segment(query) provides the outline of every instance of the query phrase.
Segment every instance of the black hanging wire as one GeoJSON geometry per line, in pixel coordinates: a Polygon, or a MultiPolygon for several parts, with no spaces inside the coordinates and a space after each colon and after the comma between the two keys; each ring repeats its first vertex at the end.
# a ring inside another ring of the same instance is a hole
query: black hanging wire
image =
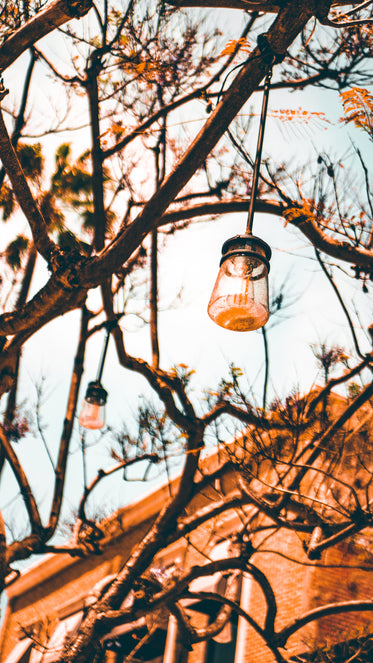
{"type": "Polygon", "coordinates": [[[104,366],[108,347],[109,340],[111,332],[111,328],[108,326],[106,329],[106,336],[103,347],[97,373],[96,380],[97,383],[101,383],[101,380],[104,366]]]}
{"type": "Polygon", "coordinates": [[[272,75],[272,66],[267,74],[265,80],[259,129],[256,154],[254,165],[252,183],[251,195],[248,213],[248,217],[246,231],[247,234],[251,234],[253,225],[254,211],[256,197],[258,186],[261,161],[263,142],[266,119],[267,113],[269,92],[272,75]]]}
{"type": "MultiPolygon", "coordinates": [[[[269,43],[267,33],[263,33],[257,36],[257,44],[260,52],[260,56],[253,56],[257,58],[261,56],[268,68],[264,84],[262,105],[256,153],[253,172],[251,199],[250,200],[246,232],[248,234],[252,234],[252,230],[254,213],[255,201],[258,187],[262,150],[265,126],[267,114],[269,93],[273,69],[273,65],[281,62],[287,53],[279,54],[274,52],[269,43]]],[[[244,63],[240,63],[229,72],[224,80],[223,84],[218,96],[218,102],[223,90],[226,79],[236,68],[240,68],[253,59],[252,55],[244,63]]]]}
{"type": "Polygon", "coordinates": [[[254,164],[251,197],[249,207],[246,233],[251,235],[252,231],[255,202],[258,186],[261,161],[264,133],[267,115],[269,92],[273,69],[273,65],[281,62],[287,53],[281,54],[275,53],[272,49],[269,43],[267,33],[258,35],[257,42],[261,55],[268,68],[264,84],[262,105],[257,145],[256,155],[254,164]]]}
{"type": "Polygon", "coordinates": [[[103,347],[99,364],[96,378],[95,383],[101,383],[102,374],[106,358],[109,341],[111,333],[114,328],[117,324],[117,319],[109,321],[105,324],[106,335],[103,347]]]}

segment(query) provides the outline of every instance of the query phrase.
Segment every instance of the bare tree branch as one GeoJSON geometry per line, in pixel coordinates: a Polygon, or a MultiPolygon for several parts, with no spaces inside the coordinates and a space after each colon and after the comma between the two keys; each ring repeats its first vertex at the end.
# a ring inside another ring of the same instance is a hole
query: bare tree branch
{"type": "Polygon", "coordinates": [[[0,150],[2,157],[2,163],[12,184],[14,192],[30,225],[33,235],[35,245],[39,253],[44,257],[48,264],[52,264],[59,254],[59,250],[49,237],[48,235],[46,222],[33,198],[20,164],[8,134],[1,111],[0,112],[0,150]]]}
{"type": "Polygon", "coordinates": [[[11,467],[21,493],[24,504],[28,514],[32,532],[33,535],[39,535],[42,531],[42,523],[36,501],[26,475],[17,456],[14,451],[10,442],[1,425],[0,427],[0,440],[5,456],[11,467]]]}

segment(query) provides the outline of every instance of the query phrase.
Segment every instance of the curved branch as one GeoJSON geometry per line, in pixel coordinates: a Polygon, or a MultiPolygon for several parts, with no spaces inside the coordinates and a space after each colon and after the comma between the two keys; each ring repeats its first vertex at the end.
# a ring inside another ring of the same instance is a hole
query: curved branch
{"type": "MultiPolygon", "coordinates": [[[[273,636],[260,627],[260,626],[238,603],[227,598],[211,592],[188,592],[185,596],[188,598],[195,598],[201,600],[210,600],[227,605],[233,611],[239,616],[246,620],[250,625],[264,641],[265,644],[275,656],[277,663],[286,663],[273,641],[273,636]]],[[[215,626],[215,622],[211,625],[214,629],[192,629],[189,621],[182,624],[188,628],[188,636],[190,632],[192,636],[192,643],[205,640],[209,637],[213,637],[215,632],[220,632],[219,627],[215,626]],[[198,631],[202,632],[198,638],[198,631]],[[196,633],[193,638],[193,631],[196,633]]],[[[173,613],[171,605],[169,610],[173,613]]],[[[177,620],[177,615],[175,615],[177,620]]]]}
{"type": "MultiPolygon", "coordinates": [[[[185,592],[191,582],[198,578],[211,576],[218,572],[240,570],[252,576],[262,590],[267,606],[265,621],[265,627],[260,633],[270,638],[275,636],[274,625],[277,613],[277,604],[273,590],[266,576],[261,570],[241,556],[221,559],[210,562],[202,566],[195,566],[182,577],[177,579],[173,584],[155,594],[149,602],[148,598],[137,600],[133,608],[117,611],[106,611],[101,621],[112,626],[123,623],[125,614],[131,620],[155,610],[161,605],[166,603],[171,610],[171,603],[187,596],[185,592]]],[[[222,603],[228,603],[236,611],[236,604],[228,598],[212,594],[215,599],[222,603]]]]}
{"type": "MultiPolygon", "coordinates": [[[[373,258],[373,251],[348,244],[344,241],[337,241],[323,232],[316,222],[316,218],[307,207],[295,202],[286,204],[271,200],[255,200],[255,212],[270,214],[284,217],[286,221],[298,229],[309,239],[313,246],[330,256],[359,266],[363,269],[371,270],[373,258]]],[[[165,212],[157,225],[164,225],[168,223],[175,223],[200,216],[224,214],[247,211],[249,202],[241,198],[199,204],[183,209],[165,212]]]]}
{"type": "Polygon", "coordinates": [[[373,611],[373,601],[357,601],[349,601],[327,605],[313,609],[301,617],[296,619],[288,626],[282,629],[276,636],[276,641],[279,647],[283,647],[291,635],[309,623],[320,618],[327,616],[339,614],[343,612],[373,611]]]}
{"type": "Polygon", "coordinates": [[[31,488],[24,471],[13,448],[4,431],[2,426],[0,424],[0,442],[3,448],[4,454],[9,463],[19,487],[27,513],[29,517],[32,534],[39,536],[43,529],[41,520],[37,505],[31,488]]]}
{"type": "MultiPolygon", "coordinates": [[[[165,225],[169,223],[175,223],[197,217],[209,215],[209,216],[239,212],[247,212],[250,203],[250,199],[244,199],[240,198],[233,198],[229,200],[222,200],[196,204],[175,211],[171,210],[164,213],[160,221],[160,225],[165,225]]],[[[257,199],[255,202],[255,211],[259,213],[267,213],[279,216],[283,216],[284,205],[274,200],[263,200],[257,199]]],[[[173,204],[179,203],[177,197],[173,204]]]]}
{"type": "MultiPolygon", "coordinates": [[[[330,256],[359,266],[363,269],[371,270],[373,255],[372,250],[354,246],[334,239],[321,230],[316,221],[316,217],[305,207],[295,202],[286,204],[273,200],[261,200],[257,199],[255,203],[255,212],[271,214],[279,217],[283,216],[286,221],[298,229],[309,239],[313,246],[330,256]]],[[[154,224],[158,227],[171,223],[175,223],[202,216],[209,216],[222,214],[247,212],[249,204],[249,199],[245,200],[239,199],[223,200],[196,204],[177,210],[171,210],[164,213],[154,224]]],[[[177,204],[177,198],[174,203],[177,204]]]]}
{"type": "Polygon", "coordinates": [[[312,213],[306,204],[295,204],[283,209],[283,215],[287,221],[300,230],[310,241],[314,247],[322,251],[330,256],[356,265],[369,272],[372,267],[373,254],[372,250],[367,249],[351,245],[344,241],[339,241],[327,236],[321,229],[317,223],[316,218],[312,213]]]}
{"type": "MultiPolygon", "coordinates": [[[[241,572],[236,570],[232,573],[230,573],[227,579],[227,585],[224,596],[218,598],[217,602],[221,604],[217,615],[214,620],[204,627],[200,628],[193,628],[194,632],[191,641],[194,643],[205,641],[219,634],[231,618],[232,612],[237,604],[237,596],[239,587],[238,578],[241,572]]],[[[210,599],[214,600],[214,592],[192,592],[186,592],[186,597],[191,598],[210,599]]]]}
{"type": "Polygon", "coordinates": [[[112,333],[114,337],[118,357],[120,364],[124,367],[132,370],[144,376],[164,403],[166,410],[171,419],[181,428],[186,431],[192,431],[195,427],[197,419],[196,415],[190,416],[185,416],[177,406],[172,393],[173,389],[169,387],[172,378],[160,369],[152,368],[145,360],[128,355],[125,349],[123,341],[122,333],[119,327],[115,327],[112,333]]]}
{"type": "Polygon", "coordinates": [[[337,15],[337,20],[333,20],[328,18],[328,16],[318,16],[318,19],[322,25],[343,29],[347,27],[352,27],[360,25],[368,25],[373,22],[372,18],[359,19],[347,20],[341,20],[362,9],[372,4],[372,0],[367,0],[366,2],[362,2],[356,7],[342,14],[337,15]]]}
{"type": "Polygon", "coordinates": [[[101,480],[113,474],[121,469],[124,469],[140,461],[148,460],[151,462],[159,462],[160,460],[159,456],[155,453],[149,453],[129,459],[127,459],[108,470],[101,469],[89,485],[85,487],[84,493],[81,499],[78,510],[78,518],[85,522],[88,520],[85,512],[85,507],[87,500],[91,493],[101,480]]]}
{"type": "MultiPolygon", "coordinates": [[[[203,566],[194,566],[183,578],[178,580],[173,588],[169,589],[170,595],[170,599],[174,594],[174,598],[181,595],[183,591],[193,580],[197,578],[210,576],[217,572],[222,572],[228,570],[239,569],[251,575],[261,588],[267,605],[264,630],[267,636],[274,636],[274,627],[277,611],[276,599],[270,583],[264,573],[254,565],[249,563],[242,557],[232,557],[232,558],[217,560],[209,563],[203,566]]],[[[157,596],[155,596],[153,601],[157,602],[157,596]]],[[[169,592],[165,592],[166,597],[169,592]]],[[[223,602],[226,599],[222,597],[223,602]]]]}
{"type": "MultiPolygon", "coordinates": [[[[244,423],[255,426],[263,430],[288,430],[292,428],[292,426],[289,422],[284,422],[280,417],[276,417],[276,413],[271,413],[270,417],[261,416],[256,414],[254,410],[243,409],[227,401],[223,401],[213,406],[210,411],[201,417],[201,420],[206,427],[213,422],[219,417],[225,414],[231,415],[244,423]]],[[[304,425],[297,423],[293,425],[298,431],[308,426],[310,422],[305,422],[304,425]]]]}

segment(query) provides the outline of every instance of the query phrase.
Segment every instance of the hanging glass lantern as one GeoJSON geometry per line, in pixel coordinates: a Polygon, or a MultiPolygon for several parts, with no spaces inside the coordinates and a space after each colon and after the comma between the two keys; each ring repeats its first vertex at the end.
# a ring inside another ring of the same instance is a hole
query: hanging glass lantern
{"type": "Polygon", "coordinates": [[[236,236],[226,241],[223,245],[219,273],[208,306],[208,314],[214,322],[224,328],[236,331],[246,331],[255,330],[263,326],[269,317],[268,277],[271,249],[263,240],[250,234],[236,236]]]}
{"type": "Polygon", "coordinates": [[[103,428],[105,424],[105,407],[108,395],[106,390],[102,386],[99,381],[89,382],[83,403],[81,413],[79,417],[79,424],[86,429],[94,430],[103,428]]]}
{"type": "MultiPolygon", "coordinates": [[[[226,241],[223,245],[219,272],[208,306],[208,314],[213,321],[222,327],[235,331],[252,331],[264,326],[269,317],[268,276],[271,248],[261,239],[252,234],[255,206],[258,184],[270,84],[272,73],[273,57],[270,52],[270,67],[265,80],[256,154],[254,165],[251,195],[245,234],[236,236],[226,241]]],[[[263,39],[261,50],[263,55],[263,39]]]]}
{"type": "Polygon", "coordinates": [[[105,362],[108,346],[111,331],[115,325],[116,321],[106,323],[106,334],[96,378],[94,381],[89,382],[83,403],[81,413],[78,420],[80,425],[85,428],[93,430],[103,428],[105,424],[105,407],[107,400],[108,394],[101,384],[101,380],[105,362]]]}

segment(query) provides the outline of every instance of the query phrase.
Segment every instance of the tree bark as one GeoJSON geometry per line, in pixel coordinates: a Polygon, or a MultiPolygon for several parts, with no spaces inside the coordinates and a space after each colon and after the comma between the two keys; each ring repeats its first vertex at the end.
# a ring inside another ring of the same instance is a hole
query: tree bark
{"type": "Polygon", "coordinates": [[[43,37],[72,19],[84,17],[93,5],[93,0],[54,0],[7,38],[0,47],[0,72],[2,72],[12,64],[20,55],[43,37]]]}

